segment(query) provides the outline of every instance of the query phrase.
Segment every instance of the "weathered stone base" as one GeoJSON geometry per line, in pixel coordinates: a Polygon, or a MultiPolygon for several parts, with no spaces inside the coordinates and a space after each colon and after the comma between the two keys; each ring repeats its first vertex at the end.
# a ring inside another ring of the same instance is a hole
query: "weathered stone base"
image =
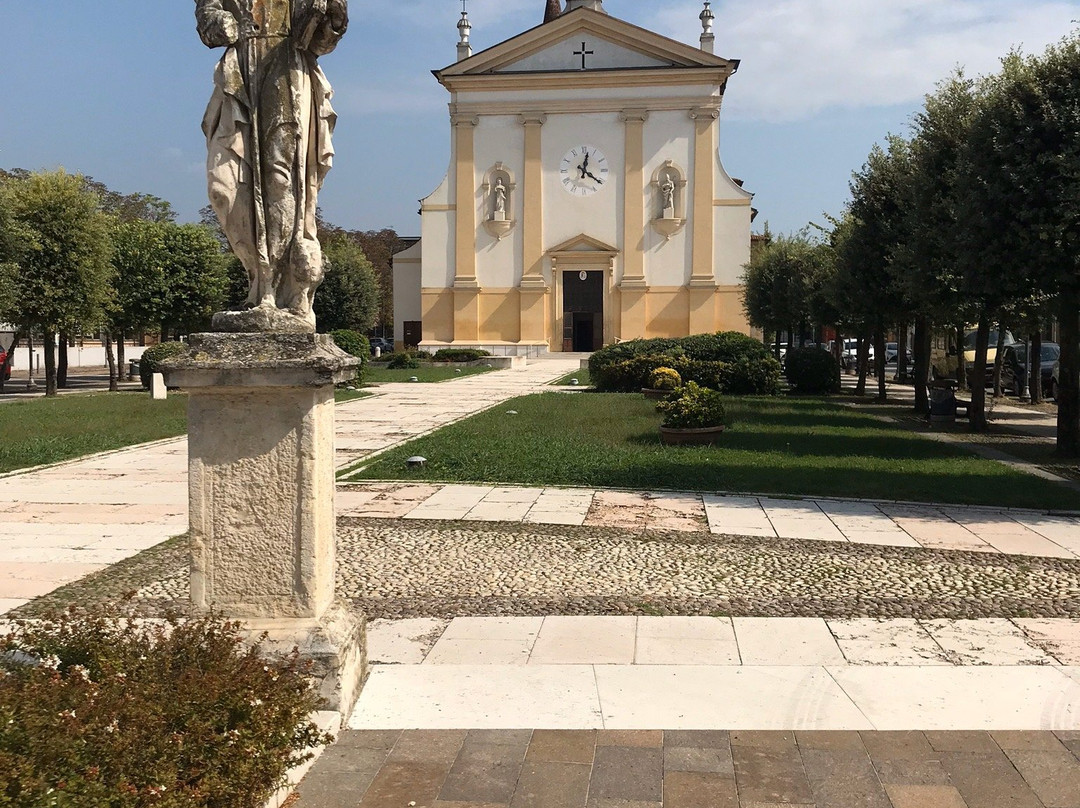
{"type": "Polygon", "coordinates": [[[313,663],[311,675],[318,683],[323,702],[322,709],[340,712],[343,723],[350,716],[367,675],[366,618],[362,613],[350,611],[346,605],[337,602],[319,619],[245,620],[245,628],[252,642],[262,640],[264,649],[271,655],[286,656],[297,648],[302,658],[313,663]]]}
{"type": "Polygon", "coordinates": [[[261,306],[251,309],[220,312],[214,315],[212,321],[212,329],[216,332],[239,333],[315,333],[315,323],[293,314],[287,311],[267,306],[261,306]]]}

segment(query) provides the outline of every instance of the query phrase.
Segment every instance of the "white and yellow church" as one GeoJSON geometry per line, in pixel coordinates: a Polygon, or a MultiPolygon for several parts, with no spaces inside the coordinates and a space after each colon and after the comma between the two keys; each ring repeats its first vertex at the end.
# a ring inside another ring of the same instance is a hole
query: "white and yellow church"
{"type": "Polygon", "coordinates": [[[619,340],[731,330],[748,332],[740,278],[750,257],[752,195],[728,175],[719,158],[719,117],[726,86],[740,63],[714,55],[713,12],[705,1],[700,48],[689,46],[610,16],[600,0],[548,0],[544,24],[476,54],[471,53],[469,17],[462,13],[457,63],[434,74],[450,94],[451,168],[440,186],[421,203],[421,240],[394,258],[395,342],[431,350],[449,346],[485,348],[494,354],[534,356],[545,352],[590,351],[619,340]]]}

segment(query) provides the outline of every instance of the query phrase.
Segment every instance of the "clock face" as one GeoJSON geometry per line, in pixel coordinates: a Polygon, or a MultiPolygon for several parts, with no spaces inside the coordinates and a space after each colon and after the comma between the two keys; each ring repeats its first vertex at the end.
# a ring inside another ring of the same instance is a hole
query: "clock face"
{"type": "Polygon", "coordinates": [[[596,147],[588,144],[572,147],[562,159],[560,166],[560,180],[565,190],[573,196],[587,197],[601,190],[609,182],[609,166],[606,156],[596,147]]]}

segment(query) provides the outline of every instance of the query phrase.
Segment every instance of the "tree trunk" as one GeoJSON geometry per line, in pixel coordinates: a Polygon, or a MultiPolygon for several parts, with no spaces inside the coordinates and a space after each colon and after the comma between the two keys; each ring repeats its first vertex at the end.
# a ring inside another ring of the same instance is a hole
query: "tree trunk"
{"type": "Polygon", "coordinates": [[[879,329],[874,336],[875,346],[875,368],[878,385],[878,394],[877,398],[879,402],[884,402],[887,400],[886,359],[886,335],[883,329],[879,329]]]}
{"type": "Polygon", "coordinates": [[[904,381],[908,378],[907,339],[909,324],[905,322],[899,326],[897,337],[897,376],[899,381],[904,381]]]}
{"type": "Polygon", "coordinates": [[[957,359],[956,379],[959,390],[966,390],[968,386],[967,375],[967,365],[965,353],[965,341],[964,343],[965,330],[964,326],[957,326],[956,331],[957,359]]]}
{"type": "Polygon", "coordinates": [[[781,361],[781,347],[782,333],[779,329],[776,332],[774,348],[774,355],[777,361],[781,361]]]}
{"type": "Polygon", "coordinates": [[[67,385],[68,367],[68,334],[62,330],[59,334],[59,347],[57,365],[57,387],[60,389],[66,389],[67,385]]]}
{"type": "Polygon", "coordinates": [[[928,317],[920,316],[915,320],[914,343],[914,379],[915,409],[917,413],[924,414],[929,411],[928,385],[930,377],[931,343],[930,327],[928,317]]]}
{"type": "Polygon", "coordinates": [[[1071,296],[1063,294],[1059,300],[1059,340],[1061,351],[1057,394],[1058,416],[1057,455],[1070,458],[1080,457],[1080,296],[1075,293],[1071,296]]]}
{"type": "Polygon", "coordinates": [[[999,323],[997,344],[993,374],[993,396],[999,399],[1002,395],[1002,388],[1001,381],[1003,357],[1003,348],[1006,330],[1004,325],[999,323]]]}
{"type": "Polygon", "coordinates": [[[114,336],[116,347],[116,352],[118,372],[118,379],[123,380],[129,380],[126,369],[126,354],[125,337],[124,333],[121,329],[114,336]]]}
{"type": "Polygon", "coordinates": [[[980,319],[976,339],[976,347],[970,395],[971,401],[969,409],[969,423],[972,431],[985,432],[988,428],[985,411],[986,407],[986,370],[991,326],[988,316],[984,314],[980,319]]]}
{"type": "Polygon", "coordinates": [[[859,335],[857,345],[857,359],[858,379],[856,387],[855,394],[859,396],[865,395],[868,369],[869,353],[869,339],[864,335],[859,335]]]}
{"type": "Polygon", "coordinates": [[[117,372],[117,365],[113,350],[113,342],[111,334],[106,329],[105,336],[105,349],[106,359],[109,371],[109,392],[118,392],[119,388],[117,372]]]}
{"type": "Polygon", "coordinates": [[[1029,339],[1030,353],[1030,358],[1027,362],[1028,390],[1031,403],[1036,404],[1042,403],[1043,394],[1041,377],[1042,373],[1042,365],[1041,356],[1042,338],[1041,331],[1037,328],[1031,335],[1029,339]]]}
{"type": "Polygon", "coordinates": [[[44,348],[46,388],[46,397],[52,397],[57,395],[56,354],[56,332],[51,330],[46,329],[43,334],[44,348]]]}

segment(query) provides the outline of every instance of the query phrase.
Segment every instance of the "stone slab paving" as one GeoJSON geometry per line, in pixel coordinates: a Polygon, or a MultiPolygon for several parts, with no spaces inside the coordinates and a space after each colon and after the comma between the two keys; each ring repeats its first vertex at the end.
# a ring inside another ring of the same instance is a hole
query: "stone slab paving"
{"type": "Polygon", "coordinates": [[[1080,620],[824,620],[815,618],[555,617],[374,620],[368,630],[373,672],[349,725],[355,729],[484,727],[495,730],[518,727],[654,729],[795,729],[838,730],[977,729],[1080,730],[1080,620]]]}
{"type": "MultiPolygon", "coordinates": [[[[187,440],[181,438],[128,448],[46,468],[3,476],[4,502],[0,507],[0,614],[187,531],[187,440]]],[[[530,362],[524,370],[492,372],[439,384],[393,384],[380,386],[373,396],[337,405],[337,468],[347,467],[361,458],[484,409],[510,397],[536,391],[578,367],[578,361],[555,358],[530,362]]],[[[342,491],[339,507],[347,511],[379,499],[377,487],[368,492],[342,491]]],[[[418,489],[418,505],[427,496],[438,495],[438,488],[418,489]]],[[[409,492],[401,492],[394,503],[408,501],[409,492]]],[[[403,516],[393,508],[383,515],[403,516]]]]}
{"type": "Polygon", "coordinates": [[[325,753],[299,788],[297,808],[636,808],[1067,808],[1080,808],[1080,733],[1066,732],[685,731],[557,730],[457,730],[416,729],[342,732],[337,745],[325,753]]]}
{"type": "Polygon", "coordinates": [[[397,518],[431,520],[497,521],[624,528],[631,530],[701,532],[724,535],[968,551],[1069,559],[1080,559],[1080,517],[1025,510],[833,500],[796,499],[669,492],[638,492],[610,490],[402,483],[360,483],[342,487],[341,515],[359,518],[397,518]]]}

